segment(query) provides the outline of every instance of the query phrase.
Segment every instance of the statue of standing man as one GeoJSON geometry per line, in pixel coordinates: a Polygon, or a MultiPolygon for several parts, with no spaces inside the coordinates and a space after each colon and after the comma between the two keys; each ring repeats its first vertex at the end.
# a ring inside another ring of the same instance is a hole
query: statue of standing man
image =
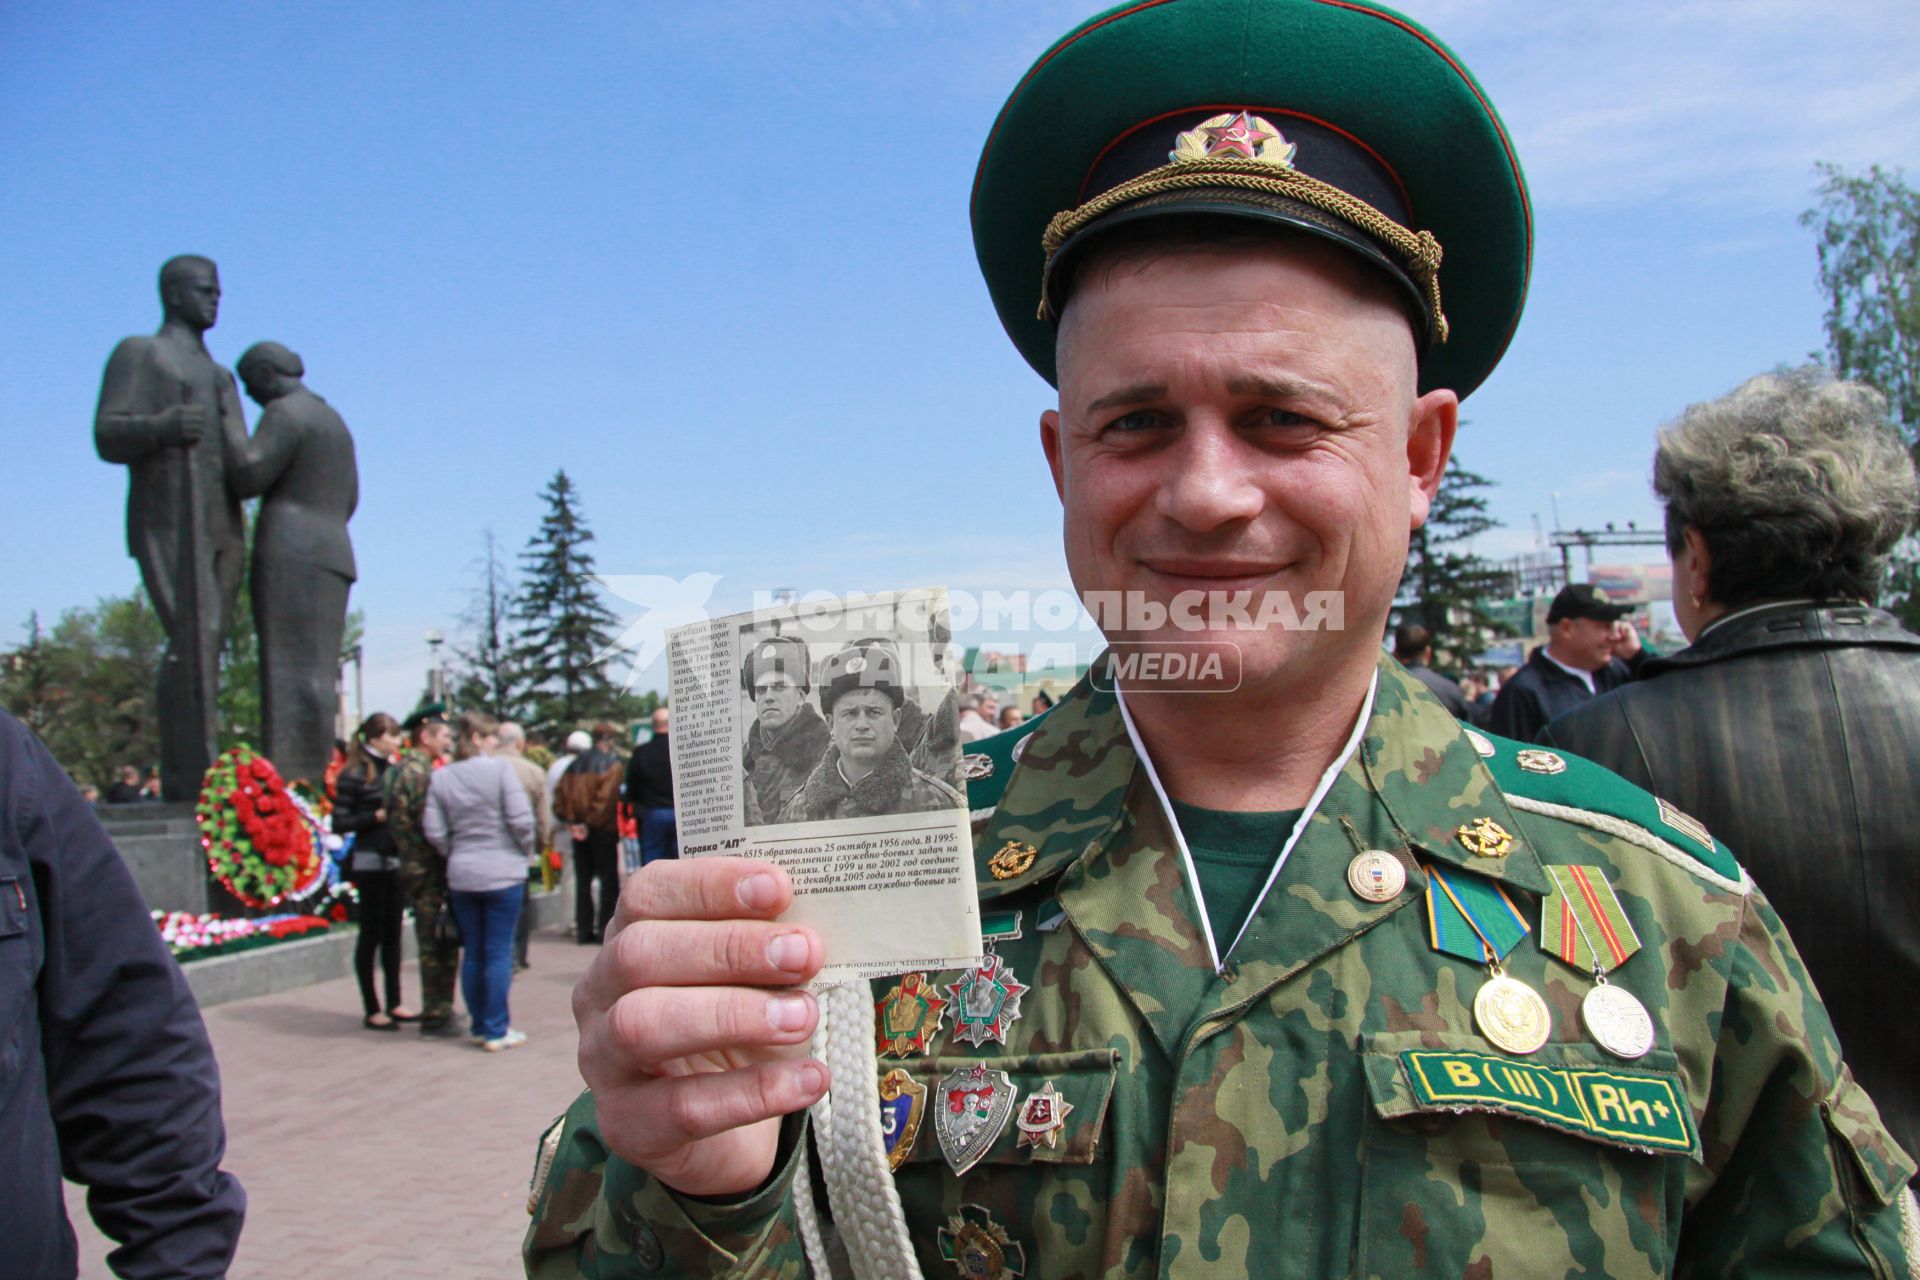
{"type": "Polygon", "coordinates": [[[240,502],[228,485],[223,437],[238,429],[244,436],[244,420],[233,374],[211,359],[202,335],[216,323],[221,293],[216,265],[204,257],[188,255],[172,258],[159,271],[164,320],[156,335],[127,337],[114,349],[105,371],[95,421],[96,450],[103,460],[130,467],[127,544],[168,639],[157,686],[163,798],[191,802],[216,752],[218,659],[237,593],[246,547],[240,502]]]}
{"type": "Polygon", "coordinates": [[[336,687],[349,591],[357,572],[347,524],[357,505],[357,468],[353,440],[340,414],[303,384],[304,366],[298,354],[270,340],[249,346],[236,364],[242,385],[263,411],[250,440],[241,423],[225,423],[225,460],[229,486],[239,498],[263,496],[254,536],[251,590],[261,663],[264,751],[284,777],[320,781],[335,737],[336,687]]]}

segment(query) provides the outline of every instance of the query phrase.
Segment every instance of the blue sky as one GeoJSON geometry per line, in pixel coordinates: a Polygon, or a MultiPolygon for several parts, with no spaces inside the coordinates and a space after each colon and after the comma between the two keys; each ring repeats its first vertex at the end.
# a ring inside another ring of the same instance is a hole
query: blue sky
{"type": "MultiPolygon", "coordinates": [[[[1065,585],[1056,508],[1034,429],[1050,394],[1002,336],[972,259],[966,195],[985,130],[1022,69],[1091,6],[1034,0],[925,3],[110,4],[14,0],[0,8],[0,220],[13,253],[0,329],[1,504],[9,534],[0,623],[9,644],[33,609],[48,617],[138,581],[122,541],[125,472],[94,457],[89,428],[102,364],[117,339],[158,325],[153,273],[170,254],[201,251],[219,261],[227,298],[209,346],[227,364],[256,339],[286,341],[356,433],[362,477],[355,604],[367,612],[367,703],[403,712],[420,689],[428,628],[455,629],[485,527],[516,550],[538,521],[538,490],[558,466],[578,481],[606,573],[720,576],[714,608],[744,607],[763,589],[1046,588],[1065,585]]],[[[1513,131],[1537,207],[1537,244],[1529,312],[1501,369],[1467,404],[1459,456],[1495,481],[1493,555],[1532,547],[1534,518],[1569,526],[1658,521],[1645,482],[1654,429],[1686,405],[1823,347],[1812,240],[1795,218],[1811,201],[1814,162],[1920,166],[1920,5],[1753,0],[1585,5],[1445,0],[1408,6],[1473,68],[1513,131]]]]}

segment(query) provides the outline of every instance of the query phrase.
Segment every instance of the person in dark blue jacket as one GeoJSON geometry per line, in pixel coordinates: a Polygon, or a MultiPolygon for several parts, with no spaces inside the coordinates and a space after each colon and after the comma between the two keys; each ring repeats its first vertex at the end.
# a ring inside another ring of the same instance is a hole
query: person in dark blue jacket
{"type": "Polygon", "coordinates": [[[1646,655],[1637,632],[1625,619],[1632,607],[1612,603],[1590,583],[1564,586],[1551,604],[1547,619],[1551,637],[1502,687],[1488,712],[1486,727],[1492,732],[1520,742],[1534,742],[1549,720],[1633,679],[1646,655]]]}
{"type": "Polygon", "coordinates": [[[120,856],[75,786],[38,740],[13,718],[0,711],[0,1165],[6,1187],[0,1221],[0,1276],[60,1280],[77,1275],[76,1239],[65,1214],[62,1176],[86,1187],[89,1211],[102,1231],[119,1243],[106,1260],[116,1275],[132,1280],[192,1280],[225,1276],[242,1227],[247,1197],[238,1181],[218,1167],[226,1146],[217,1066],[197,1004],[120,856]]]}

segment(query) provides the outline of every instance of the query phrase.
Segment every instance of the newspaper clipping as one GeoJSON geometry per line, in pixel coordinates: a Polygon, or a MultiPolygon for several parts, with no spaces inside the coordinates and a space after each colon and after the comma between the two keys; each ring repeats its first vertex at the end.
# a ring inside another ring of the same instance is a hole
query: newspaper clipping
{"type": "Polygon", "coordinates": [[[672,766],[682,855],[760,857],[781,864],[794,883],[797,898],[784,919],[805,923],[822,934],[828,960],[815,985],[977,964],[982,952],[967,803],[960,771],[956,702],[947,664],[948,628],[945,589],[923,589],[829,600],[808,600],[677,628],[668,634],[670,697],[674,712],[672,766]]]}

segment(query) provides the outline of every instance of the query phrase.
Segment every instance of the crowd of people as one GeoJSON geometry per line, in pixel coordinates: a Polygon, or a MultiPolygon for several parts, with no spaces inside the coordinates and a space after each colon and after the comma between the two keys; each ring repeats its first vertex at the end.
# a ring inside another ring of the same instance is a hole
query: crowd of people
{"type": "Polygon", "coordinates": [[[344,868],[359,892],[360,927],[354,960],[368,1029],[390,1033],[416,1022],[423,1037],[464,1037],[491,1053],[520,1046],[527,1037],[510,1022],[512,974],[530,965],[528,887],[547,853],[571,856],[576,899],[575,936],[582,946],[601,943],[625,873],[647,860],[678,857],[665,707],[653,713],[651,738],[622,759],[619,727],[605,722],[567,734],[565,751],[545,770],[527,757],[527,733],[520,724],[469,711],[452,719],[431,707],[401,723],[380,711],[359,727],[334,780],[333,830],[352,837],[344,868]],[[412,1010],[403,1003],[401,937],[404,912],[412,908],[420,968],[421,1008],[412,1010]],[[630,867],[619,858],[619,828],[624,818],[634,824],[640,846],[630,867]],[[457,985],[469,1019],[463,1028],[453,1005],[457,985]]]}

